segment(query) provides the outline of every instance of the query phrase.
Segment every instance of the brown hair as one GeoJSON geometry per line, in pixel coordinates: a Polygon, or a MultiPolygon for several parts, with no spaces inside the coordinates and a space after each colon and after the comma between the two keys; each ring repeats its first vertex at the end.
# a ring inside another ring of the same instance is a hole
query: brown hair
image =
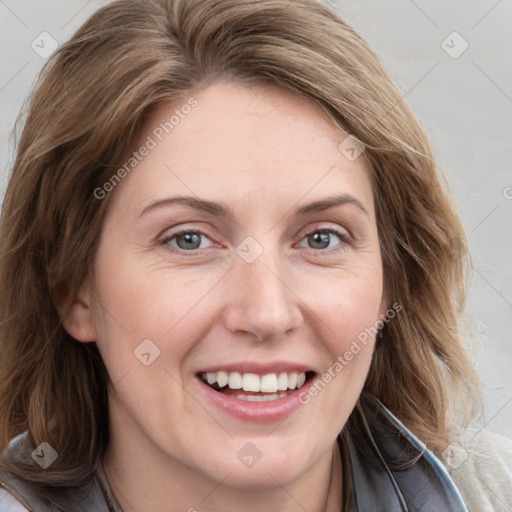
{"type": "Polygon", "coordinates": [[[18,470],[25,478],[50,485],[74,485],[101,459],[108,441],[108,375],[95,343],[78,343],[63,328],[56,306],[65,298],[73,297],[89,274],[110,195],[100,202],[93,191],[110,179],[136,141],[148,108],[162,101],[177,101],[190,91],[219,77],[248,81],[266,80],[318,103],[338,126],[364,143],[372,174],[384,273],[385,292],[390,303],[398,302],[404,309],[383,328],[383,338],[377,345],[365,389],[376,396],[431,448],[440,451],[449,440],[448,412],[455,401],[462,407],[462,424],[469,420],[477,390],[477,377],[467,358],[457,324],[466,298],[465,234],[439,179],[438,172],[425,134],[376,57],[361,37],[332,11],[313,0],[116,0],[97,11],[48,61],[31,98],[3,208],[1,224],[0,298],[0,447],[4,448],[13,437],[27,429],[34,447],[46,440],[60,455],[53,465],[43,472],[34,463],[18,470]]]}

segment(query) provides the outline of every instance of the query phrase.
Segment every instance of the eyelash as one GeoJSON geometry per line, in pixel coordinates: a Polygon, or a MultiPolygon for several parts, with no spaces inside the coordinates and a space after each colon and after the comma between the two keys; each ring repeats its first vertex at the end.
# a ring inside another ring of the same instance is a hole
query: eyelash
{"type": "MultiPolygon", "coordinates": [[[[340,243],[334,248],[317,249],[309,248],[313,251],[323,253],[326,255],[332,255],[344,250],[346,250],[346,244],[351,245],[351,240],[349,236],[346,232],[330,227],[318,227],[304,234],[300,239],[300,242],[306,238],[316,233],[327,233],[336,235],[340,239],[340,243]]],[[[170,246],[169,242],[185,234],[196,234],[211,239],[207,234],[200,230],[194,229],[183,229],[163,238],[159,243],[160,245],[164,245],[172,247],[172,252],[176,252],[186,256],[198,256],[202,254],[201,249],[187,250],[181,249],[177,247],[170,246]]]]}

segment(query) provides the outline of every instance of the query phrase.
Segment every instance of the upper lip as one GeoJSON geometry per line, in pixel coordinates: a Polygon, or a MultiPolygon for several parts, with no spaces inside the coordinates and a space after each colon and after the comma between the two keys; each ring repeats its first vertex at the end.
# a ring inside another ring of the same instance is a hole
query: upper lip
{"type": "Polygon", "coordinates": [[[281,361],[260,363],[256,362],[246,362],[232,363],[225,363],[207,367],[202,369],[197,372],[198,374],[205,373],[224,371],[228,373],[234,372],[238,372],[242,374],[247,373],[251,373],[262,376],[274,373],[289,373],[296,372],[300,373],[313,372],[314,370],[308,365],[297,363],[281,361]]]}

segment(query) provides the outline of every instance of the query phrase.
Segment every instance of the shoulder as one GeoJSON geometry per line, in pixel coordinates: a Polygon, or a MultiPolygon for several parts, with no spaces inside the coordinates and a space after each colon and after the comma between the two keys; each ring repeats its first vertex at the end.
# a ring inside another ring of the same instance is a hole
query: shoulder
{"type": "Polygon", "coordinates": [[[65,510],[73,510],[73,512],[89,512],[93,510],[99,512],[105,512],[109,510],[105,495],[98,477],[93,468],[80,468],[74,473],[68,476],[69,485],[55,485],[49,484],[47,478],[43,484],[39,467],[32,460],[31,454],[33,450],[26,431],[12,440],[0,456],[0,512],[37,512],[65,510]]]}
{"type": "Polygon", "coordinates": [[[459,489],[470,510],[477,510],[481,512],[495,512],[512,510],[512,439],[483,430],[476,433],[467,431],[460,435],[443,453],[443,461],[456,485],[459,489]]]}
{"type": "Polygon", "coordinates": [[[11,440],[7,448],[3,450],[0,456],[0,511],[17,512],[32,511],[30,500],[32,496],[32,492],[26,487],[26,483],[18,479],[16,475],[11,472],[12,465],[26,458],[26,449],[28,442],[28,433],[24,432],[11,440]]]}
{"type": "Polygon", "coordinates": [[[0,510],[8,512],[30,512],[29,509],[24,506],[6,489],[0,485],[0,510]]]}

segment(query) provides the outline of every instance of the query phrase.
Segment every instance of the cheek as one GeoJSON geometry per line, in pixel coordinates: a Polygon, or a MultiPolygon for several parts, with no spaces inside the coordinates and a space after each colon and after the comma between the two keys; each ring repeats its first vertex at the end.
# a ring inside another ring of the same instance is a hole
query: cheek
{"type": "Polygon", "coordinates": [[[98,345],[113,381],[128,371],[140,369],[140,361],[136,358],[139,347],[143,342],[155,353],[161,351],[152,368],[163,367],[170,367],[170,360],[178,363],[183,359],[201,334],[201,330],[207,322],[208,292],[222,277],[222,273],[213,270],[196,272],[189,269],[156,268],[150,265],[141,265],[129,258],[118,258],[116,262],[106,250],[98,256],[96,271],[96,293],[97,297],[94,316],[98,345]],[[151,344],[144,340],[151,340],[151,344]]]}
{"type": "Polygon", "coordinates": [[[122,338],[130,338],[134,341],[152,336],[160,336],[159,331],[172,326],[173,315],[179,314],[179,300],[175,301],[177,307],[172,307],[168,300],[170,296],[179,297],[184,290],[180,287],[178,293],[176,283],[170,282],[164,271],[159,272],[158,281],[148,270],[143,257],[136,258],[126,252],[125,242],[117,236],[114,230],[109,231],[105,229],[95,263],[95,287],[98,305],[95,318],[101,331],[106,335],[111,330],[122,333],[122,338]]]}
{"type": "Polygon", "coordinates": [[[324,350],[328,353],[321,373],[310,388],[299,396],[300,402],[308,408],[310,416],[320,430],[327,423],[335,433],[341,430],[357,401],[365,382],[371,362],[375,343],[376,323],[379,318],[382,295],[381,274],[379,265],[366,272],[360,272],[349,275],[345,274],[337,280],[329,279],[329,286],[325,286],[323,294],[310,294],[310,304],[316,315],[316,333],[320,336],[324,350]]]}
{"type": "Polygon", "coordinates": [[[371,364],[376,334],[375,327],[379,316],[382,297],[382,273],[379,263],[373,265],[359,266],[357,270],[342,272],[324,281],[323,293],[316,292],[309,295],[309,303],[316,316],[316,332],[321,338],[323,348],[327,353],[321,374],[317,378],[315,384],[299,398],[303,404],[308,404],[311,416],[326,419],[327,416],[335,429],[343,427],[363,388],[371,364]]]}
{"type": "Polygon", "coordinates": [[[321,325],[330,354],[333,358],[349,350],[354,340],[370,341],[371,336],[367,333],[375,334],[374,330],[381,309],[382,293],[382,274],[379,262],[374,265],[361,266],[356,270],[344,271],[324,278],[313,288],[310,283],[308,292],[304,291],[304,295],[311,310],[317,317],[316,324],[321,325]]]}

